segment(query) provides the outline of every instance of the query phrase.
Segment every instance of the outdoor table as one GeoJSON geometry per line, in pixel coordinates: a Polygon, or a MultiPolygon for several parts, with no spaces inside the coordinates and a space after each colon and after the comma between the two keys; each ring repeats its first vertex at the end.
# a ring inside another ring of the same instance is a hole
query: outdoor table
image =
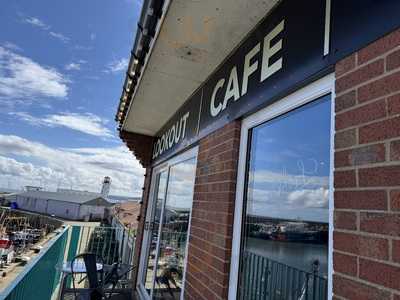
{"type": "MultiPolygon", "coordinates": [[[[75,273],[86,273],[86,269],[85,265],[83,261],[75,261],[73,267],[74,274],[75,273]]],[[[68,274],[72,273],[71,262],[66,262],[62,264],[61,272],[68,274]]],[[[103,265],[99,263],[96,263],[96,268],[98,272],[103,270],[103,265]]]]}
{"type": "MultiPolygon", "coordinates": [[[[60,285],[59,299],[62,299],[62,295],[64,290],[65,290],[65,285],[66,279],[69,274],[72,274],[71,261],[67,262],[64,262],[61,266],[59,265],[55,267],[60,270],[62,274],[60,285]]],[[[77,274],[85,274],[86,272],[86,267],[84,261],[80,261],[78,260],[74,262],[73,268],[73,272],[77,274]]],[[[98,273],[99,272],[106,271],[108,266],[106,267],[99,263],[96,263],[96,268],[98,273]]]]}

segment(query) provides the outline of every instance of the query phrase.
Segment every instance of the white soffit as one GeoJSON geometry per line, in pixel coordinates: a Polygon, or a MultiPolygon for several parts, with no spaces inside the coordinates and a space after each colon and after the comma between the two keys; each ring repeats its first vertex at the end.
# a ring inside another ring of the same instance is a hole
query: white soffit
{"type": "Polygon", "coordinates": [[[125,121],[123,130],[153,136],[172,116],[178,109],[200,85],[244,38],[270,11],[279,0],[172,0],[145,70],[125,121]]]}

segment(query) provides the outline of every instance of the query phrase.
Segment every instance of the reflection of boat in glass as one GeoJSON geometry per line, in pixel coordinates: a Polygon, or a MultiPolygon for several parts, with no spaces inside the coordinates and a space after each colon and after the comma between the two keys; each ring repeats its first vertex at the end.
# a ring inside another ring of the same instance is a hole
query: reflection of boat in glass
{"type": "Polygon", "coordinates": [[[309,224],[302,222],[285,222],[278,225],[276,231],[272,232],[270,238],[273,240],[293,242],[312,243],[326,243],[328,236],[328,231],[321,230],[324,228],[318,228],[318,226],[310,226],[309,224]]]}
{"type": "Polygon", "coordinates": [[[266,218],[265,219],[259,218],[248,225],[248,233],[250,237],[252,237],[267,240],[272,240],[290,242],[325,244],[328,240],[328,225],[325,223],[308,222],[304,221],[282,220],[274,220],[266,218]]]}
{"type": "Polygon", "coordinates": [[[250,236],[252,237],[264,239],[271,239],[271,237],[272,233],[276,231],[276,227],[275,225],[259,223],[260,224],[253,224],[250,231],[250,236]]]}

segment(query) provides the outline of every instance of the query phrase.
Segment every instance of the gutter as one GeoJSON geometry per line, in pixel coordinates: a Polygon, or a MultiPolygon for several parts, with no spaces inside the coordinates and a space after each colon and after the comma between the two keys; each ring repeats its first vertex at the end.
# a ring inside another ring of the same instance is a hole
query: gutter
{"type": "Polygon", "coordinates": [[[133,48],[131,52],[130,60],[117,112],[115,118],[118,124],[118,130],[122,131],[128,114],[131,108],[133,100],[155,44],[171,0],[144,0],[136,34],[133,48]]]}

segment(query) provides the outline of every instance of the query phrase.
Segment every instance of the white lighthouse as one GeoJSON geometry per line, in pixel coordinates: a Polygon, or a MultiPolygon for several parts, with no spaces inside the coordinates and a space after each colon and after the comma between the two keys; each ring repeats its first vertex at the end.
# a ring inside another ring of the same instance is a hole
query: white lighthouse
{"type": "Polygon", "coordinates": [[[103,197],[107,197],[109,195],[111,183],[111,178],[107,176],[106,176],[103,181],[101,192],[101,194],[103,197]]]}

